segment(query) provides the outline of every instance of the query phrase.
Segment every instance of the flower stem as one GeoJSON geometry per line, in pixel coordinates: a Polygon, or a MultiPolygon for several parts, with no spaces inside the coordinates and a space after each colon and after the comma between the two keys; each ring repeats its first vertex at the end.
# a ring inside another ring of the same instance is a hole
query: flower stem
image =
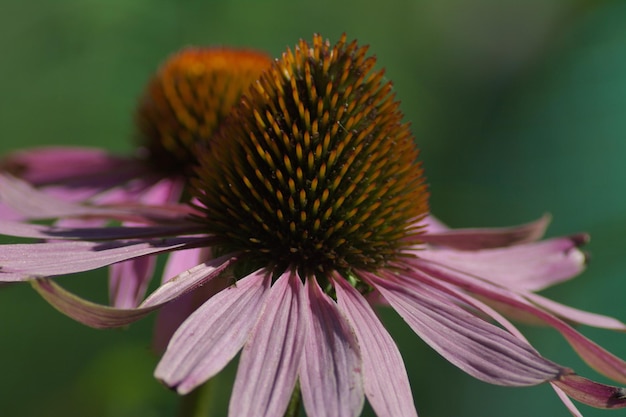
{"type": "Polygon", "coordinates": [[[298,382],[293,392],[289,403],[286,411],[284,417],[298,417],[300,409],[301,395],[300,387],[298,382]]]}
{"type": "Polygon", "coordinates": [[[212,391],[211,386],[212,378],[195,389],[190,393],[182,397],[181,400],[177,417],[210,417],[212,413],[212,403],[211,405],[212,391]]]}

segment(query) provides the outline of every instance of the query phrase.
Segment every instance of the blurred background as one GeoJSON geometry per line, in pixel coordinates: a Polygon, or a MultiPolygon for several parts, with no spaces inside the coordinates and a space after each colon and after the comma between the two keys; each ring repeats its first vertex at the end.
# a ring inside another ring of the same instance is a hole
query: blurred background
{"type": "MultiPolygon", "coordinates": [[[[133,109],[146,80],[167,55],[186,45],[233,45],[262,49],[277,57],[300,38],[310,39],[315,31],[335,42],[342,32],[370,46],[394,87],[420,147],[432,194],[431,207],[438,217],[455,227],[512,225],[532,220],[549,211],[554,217],[549,236],[589,231],[592,261],[587,271],[575,280],[544,292],[550,297],[570,305],[626,319],[626,60],[626,1],[561,0],[386,0],[249,1],[149,0],[0,0],[0,152],[46,144],[89,145],[123,153],[132,151],[133,109]]],[[[153,316],[123,330],[101,331],[81,326],[50,308],[26,284],[0,288],[0,405],[2,416],[37,417],[163,417],[176,415],[177,397],[151,378],[157,359],[149,350],[153,316]]],[[[381,312],[405,358],[419,414],[426,417],[569,416],[548,385],[520,389],[493,387],[465,375],[434,353],[392,312],[381,312]]],[[[608,382],[584,365],[554,330],[520,326],[544,355],[597,380],[608,382]]],[[[104,272],[65,277],[63,281],[96,298],[106,289],[104,272]]],[[[585,328],[581,331],[621,357],[626,358],[626,335],[585,328]]],[[[215,392],[216,415],[224,415],[234,370],[229,367],[215,392]]],[[[600,411],[581,405],[584,416],[623,415],[624,411],[600,411]]]]}

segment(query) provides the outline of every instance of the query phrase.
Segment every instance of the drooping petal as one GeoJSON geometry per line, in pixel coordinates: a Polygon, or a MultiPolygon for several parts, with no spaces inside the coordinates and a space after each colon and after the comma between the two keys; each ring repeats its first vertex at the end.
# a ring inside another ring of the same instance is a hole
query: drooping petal
{"type": "Polygon", "coordinates": [[[427,275],[420,276],[419,281],[411,279],[403,275],[386,275],[385,278],[396,280],[402,284],[407,286],[415,291],[422,291],[422,286],[418,283],[423,283],[434,289],[451,296],[453,300],[457,300],[460,304],[464,304],[484,314],[496,322],[510,333],[524,342],[528,342],[522,333],[508,320],[490,306],[476,298],[463,292],[458,290],[457,288],[446,282],[434,279],[427,275]]]}
{"type": "Polygon", "coordinates": [[[180,296],[185,294],[221,274],[230,265],[230,261],[219,260],[223,263],[204,264],[182,274],[166,289],[159,288],[149,297],[149,301],[144,303],[137,308],[129,309],[121,309],[91,302],[68,292],[50,279],[45,278],[32,281],[31,283],[37,292],[56,309],[75,320],[88,326],[96,328],[105,328],[125,326],[144,317],[156,309],[180,296]]]}
{"type": "Polygon", "coordinates": [[[467,373],[483,381],[499,385],[512,386],[527,386],[549,381],[561,372],[561,367],[539,356],[529,344],[525,343],[504,330],[471,314],[456,304],[441,297],[437,297],[431,292],[417,292],[372,274],[364,274],[367,280],[380,291],[390,304],[422,339],[449,361],[467,373]]]}
{"type": "Polygon", "coordinates": [[[303,403],[308,416],[313,417],[336,417],[360,415],[364,401],[362,381],[362,366],[359,348],[354,332],[335,304],[322,291],[315,278],[306,280],[305,289],[305,318],[308,322],[308,332],[300,366],[300,380],[303,403]]]}
{"type": "Polygon", "coordinates": [[[578,401],[596,408],[614,409],[617,408],[626,408],[626,388],[606,385],[592,381],[572,373],[568,373],[561,376],[552,383],[561,389],[568,395],[578,401]]]}
{"type": "Polygon", "coordinates": [[[294,273],[286,272],[274,283],[264,305],[263,311],[243,349],[230,401],[229,417],[249,416],[267,417],[280,417],[284,414],[294,389],[307,330],[303,318],[303,288],[299,277],[294,273]]]}
{"type": "Polygon", "coordinates": [[[156,261],[156,257],[152,256],[146,256],[114,264],[109,267],[109,294],[111,301],[111,305],[118,308],[134,308],[141,302],[153,273],[156,261]]]}
{"type": "Polygon", "coordinates": [[[128,309],[120,309],[104,305],[97,304],[81,298],[67,291],[51,280],[47,278],[30,281],[35,290],[49,303],[56,309],[62,313],[75,320],[88,326],[96,328],[108,328],[125,326],[144,317],[160,306],[157,305],[146,308],[128,309]]]}
{"type": "Polygon", "coordinates": [[[563,321],[532,303],[528,301],[519,294],[477,278],[467,274],[419,259],[411,260],[416,269],[413,274],[415,279],[420,280],[420,271],[434,277],[462,288],[467,291],[505,305],[513,309],[529,314],[560,332],[586,363],[601,373],[621,383],[626,384],[626,362],[619,358],[585,337],[563,321]]]}
{"type": "MultiPolygon", "coordinates": [[[[487,315],[520,340],[527,342],[527,340],[515,326],[488,305],[469,295],[456,289],[448,283],[424,275],[420,277],[420,281],[450,295],[471,307],[487,315]]],[[[551,385],[560,399],[574,417],[583,417],[567,395],[550,380],[551,385]]],[[[415,285],[415,281],[399,275],[395,275],[403,284],[419,290],[415,285]]]]}
{"type": "Polygon", "coordinates": [[[76,273],[95,269],[115,263],[147,255],[200,246],[206,242],[206,238],[193,238],[152,239],[129,241],[89,242],[78,241],[4,245],[0,248],[0,281],[21,281],[35,278],[76,273]]]}
{"type": "Polygon", "coordinates": [[[363,383],[367,399],[378,416],[383,417],[393,417],[398,416],[417,417],[417,412],[415,408],[407,374],[401,355],[395,343],[366,300],[341,277],[337,277],[335,286],[339,308],[346,316],[357,337],[361,352],[363,371],[363,383]]]}
{"type": "Polygon", "coordinates": [[[536,291],[555,284],[579,274],[585,267],[586,257],[578,248],[583,241],[583,235],[570,237],[551,239],[539,242],[498,249],[489,249],[477,251],[462,251],[443,249],[416,251],[415,253],[419,258],[424,259],[486,279],[503,286],[530,291],[536,291]]]}
{"type": "MultiPolygon", "coordinates": [[[[201,290],[192,292],[184,295],[163,306],[159,311],[156,319],[153,334],[153,347],[155,351],[159,353],[164,352],[170,339],[174,333],[187,317],[208,298],[204,295],[208,291],[212,295],[218,292],[214,287],[219,287],[214,284],[219,280],[214,280],[204,286],[201,290]]],[[[162,282],[165,283],[182,272],[211,259],[208,252],[211,252],[206,248],[194,248],[191,249],[173,252],[169,254],[163,271],[162,282]]]]}
{"type": "Polygon", "coordinates": [[[470,251],[484,249],[503,247],[531,242],[540,239],[544,234],[547,227],[551,220],[551,216],[546,214],[536,221],[517,226],[501,228],[475,228],[449,229],[437,220],[430,216],[425,219],[426,225],[426,232],[420,237],[422,241],[432,244],[460,250],[466,250],[470,251]]]}
{"type": "Polygon", "coordinates": [[[195,311],[181,326],[175,333],[155,371],[155,377],[184,395],[216,374],[227,365],[242,347],[257,319],[270,286],[270,277],[266,271],[258,271],[228,287],[212,297],[195,311]]]}
{"type": "Polygon", "coordinates": [[[52,240],[112,240],[171,236],[198,233],[198,226],[191,223],[184,223],[168,226],[138,226],[102,227],[98,225],[102,221],[96,220],[90,220],[64,219],[51,226],[0,220],[0,234],[11,236],[37,239],[52,240]]]}

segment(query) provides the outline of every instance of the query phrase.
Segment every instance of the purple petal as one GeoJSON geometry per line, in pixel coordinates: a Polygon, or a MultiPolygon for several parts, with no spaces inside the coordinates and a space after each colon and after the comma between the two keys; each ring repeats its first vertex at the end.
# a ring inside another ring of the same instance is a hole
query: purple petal
{"type": "MultiPolygon", "coordinates": [[[[141,201],[141,196],[150,191],[152,187],[163,178],[145,170],[131,174],[125,173],[102,173],[98,176],[88,177],[79,177],[56,184],[41,186],[36,189],[57,199],[69,202],[78,203],[82,202],[101,206],[110,204],[141,201]]],[[[164,200],[160,203],[166,202],[172,200],[164,200]]]]}
{"type": "MultiPolygon", "coordinates": [[[[86,233],[88,228],[93,231],[99,229],[103,229],[107,225],[108,221],[104,219],[90,218],[92,219],[74,218],[63,218],[55,221],[52,230],[56,231],[72,229],[70,230],[81,229],[86,233]]],[[[23,237],[31,237],[37,239],[47,239],[58,240],[59,238],[52,236],[45,236],[45,230],[50,230],[50,228],[45,226],[43,229],[27,229],[28,226],[38,226],[36,225],[27,224],[27,226],[21,230],[26,233],[34,233],[36,236],[20,236],[23,237]],[[38,235],[40,232],[43,236],[38,235]]],[[[18,235],[10,233],[5,233],[8,235],[18,236],[18,235]]],[[[0,228],[5,227],[0,221],[0,228]]],[[[89,240],[84,238],[80,238],[77,240],[89,240]]],[[[123,236],[119,238],[128,238],[128,236],[123,236]]],[[[152,235],[155,236],[162,236],[162,234],[152,235]]],[[[150,236],[142,236],[145,237],[152,237],[150,236]]]]}
{"type": "Polygon", "coordinates": [[[263,311],[243,349],[229,405],[229,417],[248,416],[262,416],[279,417],[285,413],[295,385],[307,331],[303,317],[303,288],[299,277],[293,273],[286,272],[274,284],[266,300],[263,311]]]}
{"type": "Polygon", "coordinates": [[[569,322],[586,325],[594,327],[620,331],[626,331],[626,324],[614,318],[598,314],[588,312],[573,308],[556,302],[536,294],[524,294],[526,299],[547,311],[569,322]]]}
{"type": "Polygon", "coordinates": [[[626,408],[626,388],[610,386],[598,383],[587,379],[572,373],[561,376],[552,383],[564,391],[568,395],[578,401],[593,407],[607,409],[626,408]]]}
{"type": "Polygon", "coordinates": [[[569,238],[559,238],[505,248],[476,251],[462,251],[443,249],[424,250],[414,252],[418,257],[454,269],[489,280],[501,286],[532,291],[539,290],[577,275],[585,268],[586,256],[577,248],[581,242],[581,236],[576,236],[569,238]]]}
{"type": "Polygon", "coordinates": [[[583,416],[564,391],[562,390],[552,382],[550,384],[560,399],[574,417],[583,417],[583,416]]]}
{"type": "Polygon", "coordinates": [[[380,291],[390,304],[419,336],[446,359],[467,373],[483,381],[499,385],[512,386],[525,386],[538,384],[554,378],[562,370],[559,366],[538,355],[533,348],[504,330],[489,323],[469,313],[451,300],[442,297],[424,287],[418,292],[391,282],[389,277],[384,279],[371,274],[364,274],[367,280],[380,291]]]}
{"type": "Polygon", "coordinates": [[[91,327],[100,328],[107,328],[124,326],[142,318],[159,307],[185,294],[221,274],[232,262],[220,259],[208,264],[198,265],[193,269],[185,272],[175,279],[171,280],[167,289],[159,288],[141,305],[137,308],[129,309],[121,309],[94,303],[83,299],[67,291],[48,278],[31,281],[33,286],[45,300],[62,313],[79,322],[91,327]]]}
{"type": "Polygon", "coordinates": [[[37,190],[27,183],[23,181],[5,174],[0,174],[0,201],[19,212],[26,217],[34,219],[53,218],[67,216],[75,216],[88,215],[93,213],[97,213],[97,209],[91,208],[70,202],[65,199],[58,198],[37,190]]]}
{"type": "Polygon", "coordinates": [[[411,261],[418,270],[413,273],[413,277],[417,280],[421,279],[419,271],[457,286],[470,292],[507,306],[512,309],[532,316],[560,332],[583,359],[592,367],[603,374],[621,383],[626,383],[626,362],[607,351],[582,335],[566,323],[548,312],[531,303],[518,294],[463,273],[421,260],[417,259],[411,261]]]}
{"type": "Polygon", "coordinates": [[[10,154],[1,163],[6,168],[16,170],[19,176],[34,184],[42,184],[60,182],[88,177],[95,175],[113,175],[137,165],[137,161],[111,155],[103,150],[92,148],[62,147],[40,147],[10,154]]]}
{"type": "Polygon", "coordinates": [[[30,281],[36,291],[49,303],[60,312],[81,323],[94,328],[107,328],[124,326],[140,319],[144,317],[160,306],[156,305],[147,308],[127,309],[120,309],[104,305],[97,304],[81,298],[67,291],[48,278],[30,281]]]}
{"type": "Polygon", "coordinates": [[[502,228],[478,228],[448,229],[435,219],[430,216],[426,219],[427,223],[426,233],[421,236],[421,240],[427,243],[451,248],[459,250],[473,250],[495,248],[508,246],[531,242],[540,239],[544,234],[547,227],[551,220],[551,216],[546,215],[533,222],[517,226],[502,228]]]}
{"type": "MultiPolygon", "coordinates": [[[[437,288],[441,289],[446,292],[457,298],[468,305],[485,314],[493,319],[499,324],[516,337],[525,342],[527,342],[527,340],[519,331],[515,326],[486,304],[462,292],[456,290],[447,284],[437,280],[431,280],[427,277],[425,277],[427,282],[437,288]]],[[[583,417],[579,410],[575,406],[567,395],[551,381],[549,382],[560,399],[574,417],[583,417]]]]}
{"type": "MultiPolygon", "coordinates": [[[[426,282],[430,285],[442,290],[457,298],[468,305],[485,314],[493,319],[508,331],[521,340],[527,342],[526,338],[511,323],[490,307],[484,303],[462,292],[456,290],[446,283],[442,282],[439,280],[430,279],[430,277],[424,277],[421,282],[426,282]]],[[[550,383],[560,399],[568,409],[574,417],[583,417],[567,395],[551,381],[550,383]]],[[[406,280],[403,281],[410,285],[406,280]]]]}
{"type": "Polygon", "coordinates": [[[210,280],[224,272],[236,259],[225,256],[207,261],[177,275],[163,284],[149,296],[143,302],[139,307],[146,307],[154,305],[160,305],[170,301],[189,291],[198,289],[198,288],[207,284],[210,280]]]}
{"type": "MultiPolygon", "coordinates": [[[[115,185],[109,189],[101,191],[89,198],[88,203],[99,206],[119,205],[125,203],[138,203],[144,205],[161,205],[179,202],[184,186],[184,179],[177,177],[168,177],[164,178],[154,175],[144,175],[136,179],[115,185]]],[[[44,192],[48,193],[56,191],[50,187],[46,187],[44,192]]]]}
{"type": "Polygon", "coordinates": [[[196,233],[201,230],[197,224],[186,223],[168,226],[149,226],[133,227],[129,226],[113,227],[103,227],[99,225],[100,220],[68,219],[63,219],[55,225],[50,226],[0,220],[0,234],[19,237],[49,240],[61,240],[65,239],[80,240],[108,240],[142,238],[171,236],[196,233]],[[74,227],[69,227],[71,223],[74,227]]]}
{"type": "MultiPolygon", "coordinates": [[[[174,333],[187,317],[209,297],[204,295],[208,287],[209,296],[219,292],[213,288],[218,280],[214,280],[209,283],[200,291],[195,291],[184,295],[165,305],[160,309],[155,322],[153,337],[153,347],[156,352],[164,352],[170,339],[174,333]]],[[[170,253],[163,272],[162,282],[164,283],[173,277],[193,267],[210,259],[207,248],[195,248],[170,253]]]]}
{"type": "Polygon", "coordinates": [[[22,221],[24,220],[24,216],[14,209],[0,202],[0,220],[17,222],[15,221],[22,221]]]}
{"type": "Polygon", "coordinates": [[[26,218],[35,219],[44,219],[66,217],[82,217],[91,218],[95,217],[134,221],[141,223],[168,220],[182,220],[193,210],[189,207],[182,205],[168,205],[148,206],[131,203],[120,204],[108,207],[92,206],[70,202],[34,188],[29,184],[16,178],[0,173],[0,202],[17,211],[26,218]]]}
{"type": "Polygon", "coordinates": [[[149,205],[158,205],[160,204],[179,201],[184,188],[184,181],[180,178],[164,178],[159,181],[147,189],[140,197],[141,203],[149,205]]]}
{"type": "Polygon", "coordinates": [[[339,308],[346,316],[357,337],[361,351],[363,371],[363,382],[366,395],[370,404],[378,416],[382,417],[409,416],[417,417],[417,412],[415,408],[407,374],[401,355],[395,343],[363,296],[355,290],[341,277],[337,277],[335,286],[339,308]]]}
{"type": "MultiPolygon", "coordinates": [[[[495,310],[485,303],[474,297],[456,289],[454,286],[440,280],[434,279],[425,274],[418,277],[419,281],[426,284],[433,289],[441,291],[442,293],[450,295],[454,299],[458,299],[459,304],[464,304],[484,314],[492,319],[499,324],[510,333],[519,339],[527,343],[528,341],[518,329],[514,325],[495,310]]],[[[409,277],[397,275],[397,279],[405,285],[411,286],[416,290],[421,290],[420,286],[415,286],[415,282],[409,277]]]]}
{"type": "Polygon", "coordinates": [[[130,260],[114,264],[109,267],[109,293],[112,306],[119,308],[135,308],[142,300],[153,273],[156,261],[156,257],[152,256],[146,256],[139,258],[130,260]]]}
{"type": "Polygon", "coordinates": [[[176,388],[179,394],[186,394],[222,370],[241,349],[247,338],[259,315],[271,282],[268,272],[259,271],[228,287],[211,298],[194,312],[175,333],[155,372],[155,377],[171,387],[176,388]]]}
{"type": "Polygon", "coordinates": [[[309,278],[305,285],[306,305],[304,318],[308,321],[308,333],[300,366],[300,380],[303,403],[307,414],[312,417],[335,417],[360,415],[364,401],[361,372],[362,367],[358,344],[351,327],[328,296],[323,293],[315,278],[309,278]]]}
{"type": "Polygon", "coordinates": [[[433,215],[431,213],[419,220],[419,222],[415,225],[420,225],[425,229],[423,229],[425,234],[436,234],[444,232],[450,231],[451,229],[433,215]]]}
{"type": "Polygon", "coordinates": [[[148,255],[199,246],[206,243],[206,238],[188,238],[157,239],[133,241],[87,242],[78,241],[4,245],[0,246],[0,281],[21,281],[39,277],[69,274],[95,269],[115,263],[148,255]]]}

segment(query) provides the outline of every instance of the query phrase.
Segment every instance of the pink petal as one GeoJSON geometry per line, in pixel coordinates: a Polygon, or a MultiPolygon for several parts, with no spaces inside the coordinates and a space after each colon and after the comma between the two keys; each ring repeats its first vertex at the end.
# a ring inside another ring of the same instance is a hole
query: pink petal
{"type": "MultiPolygon", "coordinates": [[[[453,297],[485,314],[493,319],[509,332],[522,341],[527,342],[526,338],[523,336],[515,326],[486,304],[462,292],[455,289],[447,283],[424,276],[419,279],[431,286],[451,295],[453,297]]],[[[563,391],[551,382],[553,388],[561,400],[574,417],[583,417],[582,415],[563,391]]],[[[404,277],[399,277],[404,285],[415,286],[415,282],[404,277]]]]}
{"type": "Polygon", "coordinates": [[[421,292],[414,291],[372,274],[364,274],[367,280],[380,291],[390,304],[422,339],[449,361],[467,373],[483,381],[499,385],[512,386],[525,386],[538,384],[554,378],[562,370],[559,366],[539,356],[532,347],[505,331],[469,313],[450,300],[437,296],[425,286],[421,292]]]}
{"type": "Polygon", "coordinates": [[[295,386],[299,366],[307,332],[303,318],[303,288],[299,277],[293,273],[286,272],[274,283],[265,303],[263,311],[243,349],[230,401],[229,416],[234,417],[244,416],[273,417],[282,417],[285,412],[295,386]]]}
{"type": "Polygon", "coordinates": [[[191,290],[195,290],[202,286],[206,285],[210,280],[219,275],[235,262],[235,258],[226,256],[210,260],[189,269],[170,279],[159,287],[149,296],[144,300],[140,307],[145,307],[159,304],[163,304],[170,301],[191,290]],[[203,275],[208,271],[209,275],[203,275]]]}
{"type": "Polygon", "coordinates": [[[141,203],[149,205],[157,205],[170,202],[176,202],[180,200],[184,187],[184,181],[180,178],[165,178],[150,186],[140,197],[141,203]]]}
{"type": "MultiPolygon", "coordinates": [[[[442,293],[450,295],[452,299],[457,299],[460,305],[464,304],[486,315],[502,326],[507,331],[522,341],[529,343],[523,335],[514,325],[495,310],[488,305],[470,295],[458,290],[453,286],[440,280],[434,279],[429,276],[424,274],[423,276],[419,276],[419,282],[425,283],[432,288],[441,291],[442,293]]],[[[416,291],[421,291],[422,287],[417,282],[417,281],[402,275],[386,276],[392,278],[416,291]]]]}
{"type": "Polygon", "coordinates": [[[585,267],[586,257],[577,247],[582,243],[580,235],[569,238],[559,238],[505,248],[474,251],[462,251],[443,249],[424,250],[414,252],[418,257],[436,263],[488,280],[500,285],[512,288],[534,291],[550,286],[579,274],[585,267]]]}
{"type": "Polygon", "coordinates": [[[425,228],[423,229],[425,234],[436,234],[444,232],[450,231],[451,229],[438,219],[431,213],[426,216],[417,223],[421,225],[425,228]]]}
{"type": "MultiPolygon", "coordinates": [[[[63,218],[55,221],[53,226],[48,227],[44,226],[40,229],[33,228],[29,231],[26,227],[38,225],[27,224],[22,230],[24,233],[34,233],[35,235],[24,236],[11,233],[5,233],[8,235],[27,237],[31,237],[37,239],[48,239],[57,240],[57,237],[47,235],[44,233],[53,231],[55,232],[81,229],[86,233],[89,228],[92,232],[98,229],[104,229],[108,222],[107,220],[94,218],[90,219],[74,218],[63,218]]],[[[164,234],[158,234],[154,235],[144,236],[142,237],[161,236],[164,234]]],[[[5,226],[0,221],[0,229],[5,226]]],[[[130,236],[123,236],[119,238],[127,238],[130,236]]],[[[84,240],[84,238],[77,238],[80,240],[84,240]]]]}
{"type": "Polygon", "coordinates": [[[69,216],[77,216],[90,214],[99,212],[99,210],[69,202],[65,199],[58,198],[37,190],[27,183],[23,181],[5,174],[0,174],[0,201],[19,212],[26,217],[34,219],[39,219],[69,216]]]}
{"type": "Polygon", "coordinates": [[[19,237],[49,240],[62,240],[66,239],[79,240],[107,240],[141,238],[170,236],[197,233],[200,229],[197,224],[185,223],[168,226],[149,226],[133,227],[129,226],[111,227],[103,227],[100,220],[72,219],[63,219],[52,226],[0,220],[0,234],[19,237]]]}
{"type": "MultiPolygon", "coordinates": [[[[98,210],[103,210],[95,215],[92,214],[91,217],[99,217],[111,219],[117,219],[123,221],[141,223],[155,223],[159,224],[168,223],[185,223],[191,214],[198,214],[197,210],[186,204],[171,204],[145,205],[138,203],[129,203],[111,204],[98,210]]],[[[85,216],[90,218],[90,215],[85,216]]]]}
{"type": "Polygon", "coordinates": [[[361,351],[363,371],[363,382],[366,395],[370,404],[378,416],[382,417],[409,416],[418,417],[415,408],[407,374],[401,355],[395,343],[363,296],[355,290],[341,277],[336,277],[335,286],[339,308],[346,316],[357,337],[361,351]]]}
{"type": "Polygon", "coordinates": [[[109,292],[112,306],[119,308],[135,308],[142,300],[153,273],[156,261],[156,257],[152,256],[147,256],[114,264],[109,267],[109,292]]]}
{"type": "MultiPolygon", "coordinates": [[[[97,206],[116,205],[127,203],[139,203],[145,205],[161,205],[171,203],[175,203],[179,201],[184,187],[184,179],[177,177],[168,177],[164,178],[156,175],[143,175],[141,177],[121,183],[115,184],[108,189],[99,191],[96,195],[92,195],[88,202],[97,206]]],[[[51,187],[46,187],[44,192],[51,193],[51,187]]]]}
{"type": "Polygon", "coordinates": [[[563,375],[552,383],[564,391],[568,395],[578,401],[596,408],[612,409],[619,408],[626,408],[626,388],[610,386],[598,383],[584,378],[572,373],[563,375]]]}
{"type": "MultiPolygon", "coordinates": [[[[170,339],[174,333],[187,317],[209,297],[204,297],[205,289],[209,287],[210,296],[218,292],[213,290],[214,284],[218,280],[214,280],[203,288],[202,291],[196,291],[184,295],[165,305],[159,311],[155,323],[153,335],[153,347],[156,352],[164,352],[170,339]]],[[[163,283],[198,264],[202,263],[211,259],[206,248],[195,248],[187,250],[176,251],[169,254],[164,270],[162,280],[163,283]]]]}
{"type": "Polygon", "coordinates": [[[194,312],[175,333],[155,372],[155,377],[176,390],[183,396],[222,370],[241,349],[257,319],[270,286],[270,277],[266,271],[259,271],[228,287],[211,298],[194,312]]]}
{"type": "Polygon", "coordinates": [[[361,371],[362,367],[358,344],[352,329],[344,317],[327,295],[323,293],[314,277],[306,280],[305,289],[306,301],[305,318],[308,322],[308,333],[300,366],[300,380],[303,403],[308,416],[315,417],[359,416],[364,402],[361,371]]]}
{"type": "Polygon", "coordinates": [[[44,219],[66,217],[82,217],[91,218],[95,217],[117,219],[127,221],[135,221],[140,223],[163,220],[183,220],[187,214],[194,211],[190,207],[181,205],[168,205],[148,206],[132,203],[126,203],[108,207],[92,206],[70,202],[34,188],[29,184],[16,178],[0,173],[0,202],[17,211],[26,218],[35,219],[44,219]]]}
{"type": "Polygon", "coordinates": [[[80,204],[82,202],[86,202],[91,198],[105,190],[107,190],[111,187],[117,186],[117,182],[111,183],[107,181],[107,183],[87,186],[74,187],[70,185],[62,184],[64,185],[58,185],[44,186],[37,188],[38,191],[43,192],[52,198],[70,203],[80,204]]]}
{"type": "Polygon", "coordinates": [[[95,269],[115,263],[148,255],[199,246],[206,242],[206,238],[188,238],[157,239],[137,241],[84,242],[80,241],[4,245],[0,246],[0,281],[21,281],[40,277],[70,274],[95,269]]]}
{"type": "Polygon", "coordinates": [[[194,289],[224,272],[224,271],[232,262],[221,259],[211,264],[199,265],[191,270],[187,271],[171,281],[166,289],[159,288],[141,305],[137,308],[129,309],[122,309],[94,303],[83,299],[67,291],[48,278],[31,281],[33,286],[45,300],[62,313],[79,322],[91,327],[100,328],[107,328],[124,326],[142,318],[161,306],[194,289]]]}
{"type": "MultiPolygon", "coordinates": [[[[592,367],[603,374],[621,383],[626,383],[626,362],[607,351],[579,333],[566,323],[551,314],[529,302],[520,295],[476,278],[423,260],[416,259],[411,261],[416,268],[433,277],[443,280],[473,293],[531,315],[560,332],[583,359],[592,367]]],[[[416,280],[421,280],[419,271],[414,271],[413,276],[416,280]]]]}
{"type": "Polygon", "coordinates": [[[78,203],[83,202],[95,203],[95,205],[101,205],[125,202],[139,202],[142,195],[150,190],[162,177],[150,171],[140,163],[137,166],[136,161],[130,161],[138,168],[130,172],[125,171],[112,173],[104,172],[94,176],[80,177],[65,180],[59,183],[41,186],[37,189],[55,198],[65,201],[78,203]]]}
{"type": "Polygon", "coordinates": [[[24,216],[14,209],[0,202],[0,220],[9,221],[20,221],[24,220],[24,216]]]}
{"type": "Polygon", "coordinates": [[[614,318],[598,314],[588,312],[573,308],[556,302],[536,294],[530,293],[523,296],[533,303],[547,311],[569,322],[586,325],[594,327],[620,331],[626,331],[626,324],[614,318]]]}
{"type": "Polygon", "coordinates": [[[35,290],[50,304],[60,312],[77,321],[88,326],[96,328],[107,328],[124,326],[140,319],[146,316],[160,306],[156,305],[147,308],[123,309],[97,304],[81,298],[67,291],[49,279],[43,278],[31,282],[35,290]]]}
{"type": "Polygon", "coordinates": [[[426,234],[421,235],[421,240],[427,243],[459,250],[473,250],[495,248],[508,246],[531,242],[539,239],[543,236],[548,225],[551,219],[551,215],[546,215],[533,222],[517,226],[502,228],[478,228],[448,229],[430,215],[426,220],[427,224],[426,234]]]}
{"type": "Polygon", "coordinates": [[[100,149],[90,148],[62,147],[41,147],[12,153],[6,156],[1,163],[6,167],[17,170],[19,176],[34,184],[43,184],[83,178],[98,175],[113,174],[137,165],[137,161],[112,155],[100,149]]]}
{"type": "Polygon", "coordinates": [[[552,382],[550,384],[561,400],[570,412],[574,417],[583,417],[583,416],[564,391],[562,390],[552,382]]]}

